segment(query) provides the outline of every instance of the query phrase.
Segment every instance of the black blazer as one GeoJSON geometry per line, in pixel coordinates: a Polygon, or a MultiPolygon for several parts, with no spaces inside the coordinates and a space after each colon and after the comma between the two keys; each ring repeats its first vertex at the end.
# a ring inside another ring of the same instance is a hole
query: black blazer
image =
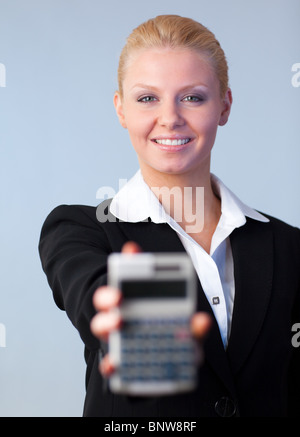
{"type": "MultiPolygon", "coordinates": [[[[146,399],[115,395],[110,393],[98,370],[99,354],[105,353],[105,345],[101,345],[99,353],[99,341],[90,333],[90,321],[95,312],[92,303],[92,295],[97,287],[106,283],[106,265],[108,253],[120,251],[124,243],[129,240],[136,241],[144,251],[164,252],[185,250],[176,233],[166,224],[156,224],[149,221],[134,223],[122,222],[109,215],[110,220],[101,223],[96,219],[96,207],[62,205],[53,210],[46,220],[42,229],[39,248],[42,265],[53,293],[56,304],[65,311],[78,331],[85,345],[85,357],[87,365],[84,416],[144,416],[204,417],[223,416],[283,416],[300,414],[300,349],[292,346],[292,325],[300,322],[300,230],[271,217],[269,223],[263,223],[247,218],[247,223],[233,232],[230,237],[234,261],[235,297],[231,334],[226,352],[223,346],[216,320],[204,344],[205,361],[199,370],[199,388],[190,394],[146,399]]],[[[198,286],[198,309],[213,314],[199,281],[198,286]]],[[[100,207],[103,213],[108,214],[104,202],[100,207]]]]}

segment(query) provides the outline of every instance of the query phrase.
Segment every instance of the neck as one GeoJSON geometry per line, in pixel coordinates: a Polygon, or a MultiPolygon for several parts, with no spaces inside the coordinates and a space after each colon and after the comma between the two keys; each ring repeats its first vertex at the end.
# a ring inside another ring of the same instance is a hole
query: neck
{"type": "Polygon", "coordinates": [[[221,214],[221,206],[220,199],[214,194],[211,183],[210,172],[210,167],[208,164],[206,167],[193,173],[189,172],[181,174],[169,174],[163,173],[150,169],[141,167],[141,171],[144,179],[161,203],[168,214],[189,234],[194,238],[197,236],[206,234],[212,236],[221,214]]]}
{"type": "Polygon", "coordinates": [[[203,187],[207,190],[211,190],[210,173],[210,165],[208,164],[204,168],[196,170],[192,172],[178,173],[166,173],[158,171],[152,168],[150,170],[148,167],[141,165],[141,171],[144,179],[150,188],[155,187],[168,187],[170,190],[174,187],[178,187],[182,189],[186,187],[196,188],[197,187],[203,187]]]}

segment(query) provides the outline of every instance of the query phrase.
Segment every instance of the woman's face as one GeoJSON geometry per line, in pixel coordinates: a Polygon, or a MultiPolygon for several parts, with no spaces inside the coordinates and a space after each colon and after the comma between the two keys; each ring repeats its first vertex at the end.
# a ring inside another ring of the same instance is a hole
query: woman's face
{"type": "Polygon", "coordinates": [[[231,94],[229,89],[224,98],[220,98],[220,90],[219,81],[208,60],[199,53],[192,50],[172,49],[148,49],[135,53],[126,70],[123,85],[123,97],[116,93],[114,97],[114,102],[121,125],[128,130],[132,144],[137,154],[142,171],[157,171],[169,174],[179,174],[197,172],[209,167],[210,153],[214,143],[218,126],[226,123],[229,115],[231,103],[231,94]]]}

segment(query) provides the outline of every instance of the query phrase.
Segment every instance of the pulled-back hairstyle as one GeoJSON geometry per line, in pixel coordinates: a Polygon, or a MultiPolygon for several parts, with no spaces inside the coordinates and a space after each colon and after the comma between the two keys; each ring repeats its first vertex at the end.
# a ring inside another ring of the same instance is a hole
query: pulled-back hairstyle
{"type": "Polygon", "coordinates": [[[219,80],[221,97],[225,97],[224,96],[228,87],[228,66],[224,52],[219,43],[212,32],[195,20],[175,15],[160,15],[143,23],[133,30],[129,36],[120,56],[118,71],[118,84],[121,97],[123,94],[123,86],[122,86],[127,65],[132,54],[138,50],[154,48],[190,49],[199,52],[208,58],[219,80]]]}

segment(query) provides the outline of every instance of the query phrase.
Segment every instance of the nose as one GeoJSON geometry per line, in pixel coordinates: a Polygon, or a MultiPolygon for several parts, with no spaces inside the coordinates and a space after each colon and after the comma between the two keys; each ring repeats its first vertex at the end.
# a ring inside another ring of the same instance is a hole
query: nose
{"type": "Polygon", "coordinates": [[[185,123],[183,116],[180,111],[180,110],[179,106],[177,102],[170,99],[171,100],[165,100],[167,101],[161,103],[160,108],[159,116],[158,117],[158,121],[160,125],[166,127],[170,130],[172,130],[178,126],[183,126],[185,123]]]}

